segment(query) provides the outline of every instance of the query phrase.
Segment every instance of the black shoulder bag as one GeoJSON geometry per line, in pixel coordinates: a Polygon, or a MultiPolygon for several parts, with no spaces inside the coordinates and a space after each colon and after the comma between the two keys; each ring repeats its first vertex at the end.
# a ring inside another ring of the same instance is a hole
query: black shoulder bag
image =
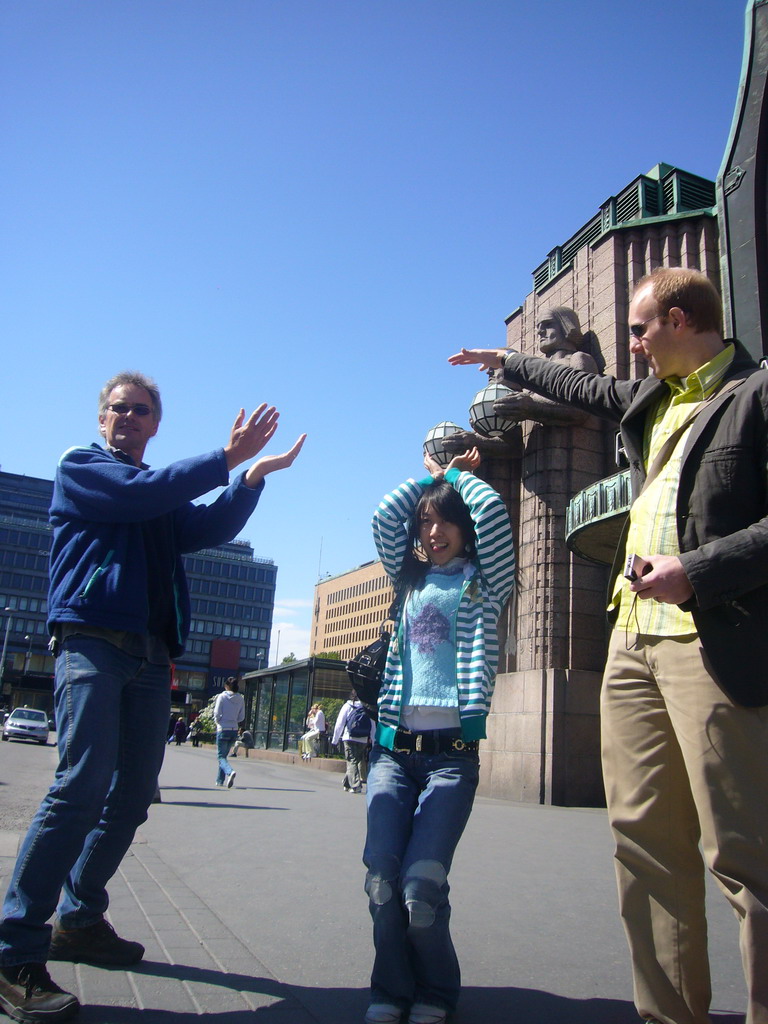
{"type": "Polygon", "coordinates": [[[354,657],[347,661],[345,666],[353,691],[373,720],[378,721],[378,698],[392,633],[386,628],[386,623],[396,621],[399,598],[396,597],[389,609],[377,639],[357,653],[354,657]]]}

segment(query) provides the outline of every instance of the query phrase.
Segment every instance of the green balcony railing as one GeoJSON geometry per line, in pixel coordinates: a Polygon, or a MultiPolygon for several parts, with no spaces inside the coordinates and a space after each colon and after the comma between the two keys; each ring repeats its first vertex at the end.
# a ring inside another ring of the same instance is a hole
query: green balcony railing
{"type": "Polygon", "coordinates": [[[612,563],[631,501],[630,492],[629,473],[625,470],[595,483],[575,495],[568,505],[566,516],[566,541],[570,550],[591,561],[603,564],[612,563]]]}

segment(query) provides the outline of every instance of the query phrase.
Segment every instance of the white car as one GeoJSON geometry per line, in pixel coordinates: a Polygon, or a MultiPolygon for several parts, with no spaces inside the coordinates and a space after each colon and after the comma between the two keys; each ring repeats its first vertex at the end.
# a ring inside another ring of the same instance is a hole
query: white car
{"type": "Polygon", "coordinates": [[[48,716],[44,711],[22,707],[13,710],[4,723],[2,733],[2,740],[7,741],[11,739],[25,739],[34,740],[43,745],[47,745],[49,733],[48,716]]]}

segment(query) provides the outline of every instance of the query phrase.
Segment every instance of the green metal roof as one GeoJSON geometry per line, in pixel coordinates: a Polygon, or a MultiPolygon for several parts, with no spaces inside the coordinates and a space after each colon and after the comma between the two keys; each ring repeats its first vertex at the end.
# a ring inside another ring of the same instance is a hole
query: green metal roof
{"type": "Polygon", "coordinates": [[[534,291],[540,291],[572,263],[577,252],[583,247],[593,244],[617,228],[633,227],[645,222],[664,221],[694,214],[707,214],[714,217],[716,200],[714,182],[664,163],[659,163],[646,173],[637,177],[615,196],[611,196],[602,204],[598,213],[563,244],[556,246],[533,272],[534,291]]]}

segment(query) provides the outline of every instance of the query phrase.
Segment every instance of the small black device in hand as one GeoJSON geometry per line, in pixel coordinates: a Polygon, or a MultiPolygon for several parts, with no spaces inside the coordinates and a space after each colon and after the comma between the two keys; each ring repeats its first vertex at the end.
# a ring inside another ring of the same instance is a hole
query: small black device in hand
{"type": "Polygon", "coordinates": [[[624,577],[631,582],[634,582],[642,576],[648,573],[652,567],[650,563],[637,554],[629,554],[626,560],[624,571],[624,577]]]}

